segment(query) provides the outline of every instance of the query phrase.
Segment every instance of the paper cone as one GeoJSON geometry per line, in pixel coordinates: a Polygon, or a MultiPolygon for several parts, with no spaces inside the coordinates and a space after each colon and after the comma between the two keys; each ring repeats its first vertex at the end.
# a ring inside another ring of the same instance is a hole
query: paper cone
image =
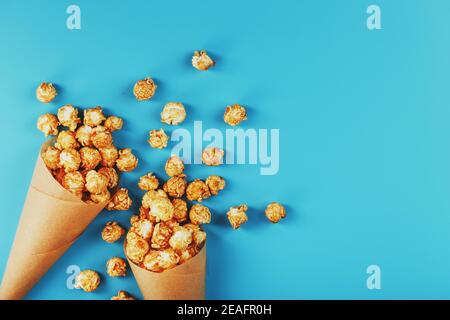
{"type": "Polygon", "coordinates": [[[127,258],[132,271],[135,277],[136,281],[145,300],[205,300],[205,282],[206,260],[206,244],[198,254],[186,262],[173,268],[160,273],[149,271],[140,267],[127,258]]]}
{"type": "MultiPolygon", "coordinates": [[[[27,294],[40,279],[74,242],[103,208],[107,204],[87,204],[63,188],[54,178],[39,154],[23,209],[0,289],[0,299],[20,299],[27,294]]],[[[43,146],[41,152],[48,144],[48,143],[43,146]]]]}

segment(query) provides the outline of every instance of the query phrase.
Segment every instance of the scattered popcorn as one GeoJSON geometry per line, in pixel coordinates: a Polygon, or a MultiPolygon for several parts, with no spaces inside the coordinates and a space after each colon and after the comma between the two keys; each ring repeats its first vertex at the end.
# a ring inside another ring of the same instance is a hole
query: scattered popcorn
{"type": "Polygon", "coordinates": [[[150,220],[146,219],[141,219],[137,217],[131,221],[131,225],[130,231],[134,232],[146,240],[150,240],[151,237],[153,232],[153,224],[150,220]]]}
{"type": "Polygon", "coordinates": [[[110,200],[111,196],[110,192],[106,189],[105,191],[99,194],[90,193],[90,200],[94,203],[105,203],[110,200]]]}
{"type": "Polygon", "coordinates": [[[165,165],[165,170],[168,176],[172,177],[173,176],[181,175],[183,173],[184,169],[184,165],[182,161],[178,156],[174,155],[172,155],[167,161],[165,165]]]}
{"type": "Polygon", "coordinates": [[[131,296],[128,292],[121,290],[120,292],[119,290],[117,296],[114,296],[110,299],[115,301],[124,300],[135,300],[135,298],[131,296]]]}
{"type": "Polygon", "coordinates": [[[271,202],[267,207],[265,211],[265,214],[268,219],[273,223],[277,223],[278,222],[282,219],[286,217],[286,213],[285,209],[281,204],[276,202],[271,202]]]}
{"type": "Polygon", "coordinates": [[[148,141],[149,145],[153,148],[162,149],[166,147],[168,142],[169,138],[162,128],[161,130],[151,130],[149,133],[149,137],[148,141]]]}
{"type": "Polygon", "coordinates": [[[183,173],[182,175],[171,177],[163,186],[163,190],[170,196],[174,198],[179,198],[183,196],[185,192],[187,185],[187,181],[185,180],[185,176],[183,173]]]}
{"type": "Polygon", "coordinates": [[[105,148],[112,145],[113,144],[113,140],[111,132],[104,127],[102,126],[98,126],[92,129],[91,140],[93,145],[98,149],[105,148]]]}
{"type": "Polygon", "coordinates": [[[84,124],[89,126],[92,127],[100,126],[105,119],[102,108],[98,106],[98,107],[88,109],[84,110],[84,124]]]}
{"type": "Polygon", "coordinates": [[[205,165],[212,166],[218,166],[222,164],[223,162],[224,151],[221,149],[214,147],[209,147],[204,150],[203,151],[202,156],[202,160],[205,165]]]}
{"type": "Polygon", "coordinates": [[[164,107],[162,112],[161,113],[161,121],[164,123],[171,125],[177,125],[181,123],[185,120],[186,116],[186,112],[183,104],[178,102],[168,102],[164,107]]]}
{"type": "Polygon", "coordinates": [[[233,104],[235,105],[231,105],[227,106],[224,115],[224,122],[230,125],[231,126],[235,126],[247,119],[246,109],[242,106],[238,104],[233,104]]]}
{"type": "Polygon", "coordinates": [[[61,131],[57,136],[56,141],[54,145],[56,148],[60,150],[72,148],[70,149],[77,149],[79,148],[79,144],[75,137],[75,133],[71,131],[61,131]]]}
{"type": "Polygon", "coordinates": [[[173,217],[176,221],[181,222],[185,222],[183,221],[187,220],[187,211],[188,213],[187,204],[185,200],[177,198],[172,200],[172,204],[174,208],[174,213],[173,217]]]}
{"type": "Polygon", "coordinates": [[[175,250],[178,250],[183,251],[187,249],[191,243],[192,241],[192,230],[190,230],[181,226],[174,229],[174,232],[169,241],[169,245],[175,250]]]}
{"type": "Polygon", "coordinates": [[[108,167],[101,167],[97,172],[107,177],[108,179],[108,188],[110,189],[114,188],[118,185],[119,179],[118,173],[117,172],[114,168],[108,167]]]}
{"type": "Polygon", "coordinates": [[[162,197],[163,198],[167,198],[167,195],[164,190],[160,189],[156,190],[151,190],[145,193],[142,199],[142,206],[147,209],[149,209],[152,201],[162,197]]]}
{"type": "Polygon", "coordinates": [[[212,195],[218,195],[219,191],[223,190],[225,187],[225,180],[221,177],[216,175],[212,175],[208,177],[205,182],[209,189],[212,195]]]}
{"type": "Polygon", "coordinates": [[[113,132],[122,129],[123,125],[123,119],[119,117],[115,116],[110,116],[105,120],[104,125],[104,127],[111,132],[113,132]]]}
{"type": "Polygon", "coordinates": [[[74,172],[69,172],[65,174],[62,180],[62,186],[76,196],[81,198],[85,187],[85,180],[82,174],[78,171],[72,171],[74,172]]]}
{"type": "Polygon", "coordinates": [[[206,224],[210,223],[211,219],[211,214],[210,209],[205,206],[200,204],[196,204],[191,207],[191,208],[189,212],[189,217],[192,224],[196,224],[197,225],[202,224],[206,224]]]}
{"type": "Polygon", "coordinates": [[[44,103],[48,103],[52,101],[56,96],[57,95],[57,91],[55,87],[54,87],[52,83],[42,82],[38,87],[36,90],[36,96],[39,101],[44,103]]]}
{"type": "Polygon", "coordinates": [[[45,152],[42,153],[42,158],[44,162],[48,169],[53,170],[59,169],[60,165],[59,166],[60,153],[61,151],[54,147],[50,146],[48,146],[45,151],[45,152]]]}
{"type": "Polygon", "coordinates": [[[91,138],[92,132],[93,131],[92,127],[86,125],[82,125],[76,130],[76,134],[75,137],[82,146],[92,146],[92,142],[91,138]]]}
{"type": "Polygon", "coordinates": [[[127,269],[127,265],[124,259],[118,257],[114,257],[110,259],[109,259],[106,264],[107,270],[108,275],[112,277],[121,277],[126,276],[127,269]]]}
{"type": "Polygon", "coordinates": [[[95,291],[98,287],[100,283],[100,277],[98,273],[92,270],[83,270],[76,276],[75,281],[75,288],[81,289],[86,292],[91,292],[95,291]]]}
{"type": "Polygon", "coordinates": [[[44,114],[39,117],[37,121],[37,128],[45,134],[45,136],[52,135],[57,135],[58,133],[58,128],[59,124],[58,120],[56,116],[52,114],[44,114]]]}
{"type": "Polygon", "coordinates": [[[99,164],[101,162],[102,158],[99,151],[96,149],[89,147],[84,147],[79,150],[79,151],[81,158],[81,167],[87,170],[92,170],[96,168],[99,164]]]}
{"type": "Polygon", "coordinates": [[[233,229],[237,229],[243,224],[248,221],[248,218],[245,212],[247,211],[248,207],[244,204],[237,207],[231,207],[227,214],[228,219],[233,229]]]}
{"type": "Polygon", "coordinates": [[[86,180],[86,188],[90,193],[95,194],[101,194],[107,191],[108,179],[107,177],[101,174],[94,170],[89,170],[91,171],[88,171],[85,178],[86,180]]]}
{"type": "Polygon", "coordinates": [[[167,221],[172,219],[174,214],[174,208],[171,202],[168,198],[162,197],[158,197],[150,202],[150,215],[154,216],[158,222],[159,220],[163,221],[167,221]]]}
{"type": "Polygon", "coordinates": [[[135,85],[134,86],[133,92],[135,96],[138,101],[147,100],[151,99],[154,95],[157,88],[157,86],[151,78],[148,77],[144,79],[137,81],[135,85]]]}
{"type": "Polygon", "coordinates": [[[60,160],[59,165],[63,168],[64,168],[65,172],[77,171],[78,170],[81,163],[81,157],[78,151],[74,149],[65,149],[61,151],[60,156],[60,160]]]}
{"type": "Polygon", "coordinates": [[[132,203],[132,199],[129,197],[128,193],[128,189],[124,188],[120,188],[113,196],[108,204],[107,203],[106,209],[110,211],[113,210],[123,211],[127,210],[131,207],[132,203]]]}
{"type": "Polygon", "coordinates": [[[141,176],[139,181],[138,186],[141,190],[148,191],[155,190],[157,189],[159,185],[159,181],[158,180],[152,173],[148,173],[147,175],[141,176]]]}
{"type": "Polygon", "coordinates": [[[100,148],[98,149],[100,153],[102,158],[101,165],[107,167],[114,167],[119,156],[119,153],[117,149],[114,145],[111,145],[104,148],[100,148]]]}
{"type": "Polygon", "coordinates": [[[164,249],[166,250],[154,251],[150,251],[145,257],[143,263],[146,269],[155,272],[162,272],[165,270],[171,269],[177,265],[179,261],[179,257],[173,249],[164,249]]]}
{"type": "Polygon", "coordinates": [[[135,233],[130,231],[127,235],[127,241],[125,247],[125,252],[128,258],[135,263],[139,264],[143,261],[145,256],[150,249],[150,247],[147,241],[146,241],[141,237],[135,233]]]}
{"type": "Polygon", "coordinates": [[[195,51],[193,56],[192,59],[192,63],[193,67],[197,69],[202,71],[206,71],[207,70],[215,65],[215,62],[208,56],[206,51],[202,50],[203,51],[195,51]]]}
{"type": "Polygon", "coordinates": [[[206,183],[199,179],[197,179],[187,185],[186,194],[188,200],[193,201],[198,201],[200,202],[210,197],[211,195],[210,191],[206,183]]]}
{"type": "Polygon", "coordinates": [[[68,127],[70,131],[75,131],[78,125],[81,121],[78,116],[78,109],[74,108],[73,106],[69,104],[70,105],[65,105],[59,108],[57,112],[57,116],[59,121],[62,126],[68,127]]]}
{"type": "Polygon", "coordinates": [[[119,157],[116,162],[116,165],[119,171],[128,172],[133,170],[137,167],[138,163],[138,159],[133,155],[131,149],[127,148],[128,149],[123,149],[119,151],[119,157]]]}
{"type": "Polygon", "coordinates": [[[151,240],[151,247],[155,249],[162,249],[168,247],[169,243],[169,241],[173,233],[173,231],[168,224],[161,222],[156,224],[155,223],[153,234],[151,240]]]}
{"type": "Polygon", "coordinates": [[[103,240],[107,242],[108,243],[113,243],[120,239],[125,233],[125,230],[116,222],[108,222],[102,231],[101,235],[103,240]]]}

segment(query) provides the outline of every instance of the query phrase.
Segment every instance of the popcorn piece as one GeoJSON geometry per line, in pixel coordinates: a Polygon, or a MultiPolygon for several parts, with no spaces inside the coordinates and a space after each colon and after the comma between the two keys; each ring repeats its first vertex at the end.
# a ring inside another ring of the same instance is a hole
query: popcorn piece
{"type": "Polygon", "coordinates": [[[52,101],[56,96],[57,95],[57,91],[55,87],[54,87],[52,83],[42,82],[38,87],[36,90],[36,96],[39,101],[44,103],[48,103],[52,101]]]}
{"type": "Polygon", "coordinates": [[[123,149],[119,151],[119,157],[116,162],[116,165],[119,171],[128,172],[133,170],[137,167],[138,163],[138,159],[133,155],[131,149],[127,148],[128,149],[123,149]]]}
{"type": "Polygon", "coordinates": [[[60,150],[72,148],[73,149],[77,149],[79,148],[79,144],[76,139],[75,137],[75,133],[71,131],[61,131],[57,136],[55,144],[55,147],[60,150]]]}
{"type": "Polygon", "coordinates": [[[150,77],[145,78],[145,79],[137,81],[135,85],[134,84],[133,92],[135,96],[138,101],[148,100],[152,98],[154,95],[157,88],[157,86],[154,82],[150,77]]]}
{"type": "Polygon", "coordinates": [[[128,232],[127,236],[127,240],[125,248],[125,252],[128,258],[135,263],[139,264],[143,261],[145,256],[150,249],[149,244],[148,242],[134,232],[128,232]]]}
{"type": "Polygon", "coordinates": [[[178,102],[168,102],[164,107],[161,113],[161,121],[164,123],[171,125],[177,125],[181,123],[185,120],[186,116],[186,112],[183,104],[178,102]]]}
{"type": "Polygon", "coordinates": [[[162,197],[162,198],[166,198],[168,197],[166,193],[161,189],[157,189],[159,190],[151,190],[145,193],[142,199],[142,206],[147,209],[149,209],[151,205],[152,201],[162,197]]]}
{"type": "Polygon", "coordinates": [[[231,207],[227,214],[228,219],[233,229],[237,229],[243,224],[248,221],[248,218],[245,212],[247,211],[248,207],[244,204],[237,207],[231,207]]]}
{"type": "Polygon", "coordinates": [[[205,206],[200,204],[196,204],[191,207],[191,208],[189,212],[189,217],[192,224],[196,224],[197,225],[202,224],[206,224],[210,223],[211,219],[211,214],[210,209],[205,206]]]}
{"type": "Polygon", "coordinates": [[[79,150],[79,151],[81,158],[81,165],[84,169],[88,170],[92,170],[96,168],[99,164],[101,162],[102,158],[99,151],[96,149],[89,147],[84,147],[79,150]]]}
{"type": "Polygon", "coordinates": [[[172,155],[167,161],[165,165],[165,170],[168,176],[175,176],[180,175],[183,173],[184,169],[184,165],[182,161],[178,156],[174,155],[172,155]]]}
{"type": "Polygon", "coordinates": [[[152,148],[155,148],[162,149],[166,147],[168,142],[169,138],[162,128],[159,130],[151,130],[149,133],[149,137],[148,142],[152,148]]]}
{"type": "Polygon", "coordinates": [[[82,146],[92,146],[92,142],[91,138],[92,132],[93,131],[92,127],[86,125],[82,125],[76,130],[76,134],[75,137],[82,146]]]}
{"type": "Polygon", "coordinates": [[[205,232],[201,229],[199,225],[191,224],[193,223],[189,223],[184,225],[183,226],[183,227],[192,231],[193,245],[194,243],[197,248],[201,248],[205,242],[206,240],[206,232],[205,232]]]}
{"type": "Polygon", "coordinates": [[[193,67],[197,69],[202,71],[206,71],[207,70],[215,65],[215,62],[207,55],[206,51],[202,50],[203,51],[195,51],[193,56],[192,59],[192,63],[193,67]]]}
{"type": "Polygon", "coordinates": [[[97,107],[84,110],[84,124],[89,126],[91,127],[95,127],[101,125],[104,120],[106,119],[100,106],[97,107]]]}
{"type": "Polygon", "coordinates": [[[90,196],[90,200],[94,203],[104,203],[110,200],[111,196],[109,191],[106,189],[105,191],[99,194],[95,194],[91,193],[90,196]]]}
{"type": "Polygon", "coordinates": [[[100,194],[104,193],[107,189],[108,182],[108,178],[94,170],[89,170],[86,175],[86,189],[91,193],[96,194],[100,194]]]}
{"type": "Polygon", "coordinates": [[[125,230],[116,222],[108,222],[102,231],[101,235],[103,240],[107,242],[108,243],[113,243],[120,239],[125,233],[125,230]]]}
{"type": "Polygon", "coordinates": [[[101,167],[97,172],[107,177],[108,179],[108,185],[107,187],[111,189],[117,186],[118,185],[119,177],[116,170],[114,168],[106,167],[101,167]]]}
{"type": "Polygon", "coordinates": [[[130,229],[133,233],[134,232],[146,240],[150,240],[151,237],[153,232],[153,225],[151,221],[147,219],[140,219],[137,217],[138,218],[131,222],[132,226],[130,229]]]}
{"type": "Polygon", "coordinates": [[[150,251],[145,257],[143,263],[144,267],[149,270],[155,272],[162,272],[165,270],[171,269],[177,265],[179,261],[179,257],[173,249],[165,249],[167,250],[154,251],[150,251]]]}
{"type": "Polygon", "coordinates": [[[85,180],[83,176],[80,172],[76,171],[72,172],[69,172],[65,174],[62,180],[62,186],[67,190],[73,194],[81,198],[82,196],[83,191],[85,187],[85,180]]]}
{"type": "Polygon", "coordinates": [[[221,149],[214,147],[208,147],[203,151],[202,156],[202,160],[205,165],[212,166],[218,166],[222,164],[223,162],[224,151],[221,149]]]}
{"type": "Polygon", "coordinates": [[[155,190],[158,188],[159,184],[158,179],[151,173],[146,174],[148,175],[141,176],[138,185],[138,187],[142,190],[146,191],[155,190]]]}
{"type": "Polygon", "coordinates": [[[173,208],[174,206],[174,215],[173,217],[176,221],[181,222],[185,221],[187,218],[187,214],[188,210],[187,209],[187,202],[181,199],[173,199],[172,202],[173,208]]]}
{"type": "Polygon", "coordinates": [[[127,265],[124,259],[118,257],[114,257],[110,259],[109,259],[106,264],[107,270],[108,275],[112,277],[121,277],[126,276],[127,269],[127,265]]]}
{"type": "Polygon", "coordinates": [[[218,195],[219,191],[223,190],[225,187],[225,180],[221,177],[216,175],[212,175],[208,177],[205,182],[209,189],[212,195],[218,195]]]}
{"type": "Polygon", "coordinates": [[[116,164],[116,160],[118,159],[119,153],[117,149],[114,145],[111,145],[104,148],[100,148],[98,149],[100,153],[102,158],[101,165],[107,167],[114,167],[116,164]]]}
{"type": "Polygon", "coordinates": [[[168,198],[162,197],[158,197],[150,202],[150,215],[151,215],[155,217],[157,221],[167,221],[172,219],[174,215],[174,208],[171,202],[168,198]]]}
{"type": "Polygon", "coordinates": [[[117,301],[122,300],[135,300],[135,298],[131,296],[128,292],[121,290],[119,290],[117,296],[112,296],[111,300],[117,301]]]}
{"type": "Polygon", "coordinates": [[[199,250],[196,246],[192,245],[191,245],[185,250],[181,251],[177,251],[177,253],[179,256],[180,257],[179,264],[183,264],[184,263],[196,255],[199,251],[199,250]]]}
{"type": "Polygon", "coordinates": [[[55,170],[59,168],[59,166],[60,150],[59,150],[54,147],[51,146],[47,147],[46,151],[42,153],[42,158],[48,169],[53,170],[55,170]]]}
{"type": "Polygon", "coordinates": [[[102,126],[98,126],[92,129],[91,140],[93,145],[98,149],[105,148],[112,145],[113,141],[113,140],[111,132],[104,127],[102,126]]]}
{"type": "Polygon", "coordinates": [[[61,151],[59,165],[67,172],[77,171],[78,170],[81,163],[81,157],[78,151],[74,149],[65,149],[61,151]]]}
{"type": "Polygon", "coordinates": [[[58,128],[59,124],[58,120],[56,116],[52,114],[44,114],[39,117],[37,121],[37,128],[45,134],[45,136],[52,135],[57,135],[58,133],[58,128]]]}
{"type": "Polygon", "coordinates": [[[139,209],[139,215],[137,217],[140,219],[147,219],[151,221],[152,223],[156,223],[157,222],[153,219],[150,219],[149,209],[142,206],[139,209]]]}
{"type": "Polygon", "coordinates": [[[110,116],[105,120],[104,125],[104,127],[110,131],[111,132],[113,132],[122,129],[123,125],[123,119],[119,117],[115,116],[110,116]]]}
{"type": "Polygon", "coordinates": [[[200,202],[210,197],[211,195],[210,191],[207,185],[202,180],[198,179],[197,179],[187,185],[186,194],[188,200],[193,201],[195,200],[200,202]]]}
{"type": "Polygon", "coordinates": [[[246,109],[242,106],[238,104],[233,104],[235,105],[231,105],[227,106],[224,115],[224,122],[230,125],[231,126],[235,126],[247,119],[246,109]]]}
{"type": "Polygon", "coordinates": [[[187,249],[191,243],[192,241],[192,230],[190,230],[181,226],[174,229],[174,232],[169,241],[169,245],[175,250],[178,250],[183,251],[187,249]]]}
{"type": "Polygon", "coordinates": [[[276,202],[272,202],[266,207],[265,214],[268,219],[273,223],[277,223],[278,222],[282,219],[286,217],[286,213],[285,209],[281,204],[276,202]]]}
{"type": "Polygon", "coordinates": [[[179,198],[183,196],[185,192],[187,185],[184,174],[181,175],[172,177],[163,185],[163,190],[170,196],[174,198],[179,198]]]}
{"type": "Polygon", "coordinates": [[[173,232],[172,228],[167,224],[162,222],[160,223],[155,224],[152,237],[151,240],[151,247],[155,249],[160,249],[167,248],[169,245],[169,241],[173,233],[173,232]]]}
{"type": "Polygon", "coordinates": [[[62,125],[69,128],[70,131],[75,131],[78,125],[81,121],[78,116],[78,109],[74,108],[73,106],[69,104],[70,105],[65,105],[59,108],[57,112],[57,116],[60,123],[62,125]]]}
{"type": "Polygon", "coordinates": [[[83,270],[76,276],[75,281],[75,288],[81,289],[86,292],[91,292],[95,291],[98,287],[100,283],[100,277],[98,273],[92,270],[83,270]]]}
{"type": "Polygon", "coordinates": [[[127,210],[131,207],[132,203],[132,199],[129,197],[128,193],[128,189],[124,188],[120,188],[114,195],[108,204],[107,203],[106,209],[110,211],[113,210],[117,210],[122,211],[127,210]]]}

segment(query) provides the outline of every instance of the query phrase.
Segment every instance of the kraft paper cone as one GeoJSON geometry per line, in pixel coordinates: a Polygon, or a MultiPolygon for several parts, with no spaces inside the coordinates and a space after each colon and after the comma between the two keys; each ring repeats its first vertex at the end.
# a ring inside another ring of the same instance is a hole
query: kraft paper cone
{"type": "Polygon", "coordinates": [[[127,258],[132,271],[135,277],[136,281],[145,300],[205,300],[205,283],[206,261],[206,244],[198,254],[186,262],[173,268],[160,273],[152,272],[140,267],[127,258]]]}
{"type": "MultiPolygon", "coordinates": [[[[0,299],[20,299],[28,293],[39,280],[49,269],[65,252],[74,242],[104,207],[107,203],[97,204],[87,204],[63,188],[54,178],[39,155],[37,161],[13,244],[0,288],[0,299]]],[[[42,151],[49,143],[42,146],[42,151]]]]}

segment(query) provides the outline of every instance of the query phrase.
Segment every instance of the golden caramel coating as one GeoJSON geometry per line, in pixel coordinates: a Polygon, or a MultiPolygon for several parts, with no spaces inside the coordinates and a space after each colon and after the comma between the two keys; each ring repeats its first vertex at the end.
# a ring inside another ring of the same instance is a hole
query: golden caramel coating
{"type": "Polygon", "coordinates": [[[188,213],[187,204],[185,200],[176,198],[172,200],[172,204],[174,208],[174,215],[173,217],[176,221],[181,222],[182,222],[188,219],[187,218],[188,213]]]}
{"type": "Polygon", "coordinates": [[[130,198],[128,193],[128,189],[124,188],[120,188],[113,196],[108,204],[107,203],[106,209],[110,211],[113,210],[117,210],[122,211],[127,210],[131,207],[132,203],[132,199],[130,198]]]}
{"type": "Polygon", "coordinates": [[[100,194],[104,193],[107,189],[108,183],[108,178],[94,170],[89,170],[86,174],[86,189],[91,193],[96,194],[100,194]]]}
{"type": "Polygon", "coordinates": [[[119,151],[119,156],[116,162],[117,169],[120,171],[125,172],[129,172],[133,170],[137,167],[138,163],[138,160],[132,152],[131,149],[127,148],[128,149],[123,149],[119,151]]]}
{"type": "Polygon", "coordinates": [[[62,186],[62,181],[66,173],[64,169],[63,168],[59,168],[55,170],[52,170],[52,174],[56,181],[58,181],[62,186]]]}
{"type": "Polygon", "coordinates": [[[79,127],[78,128],[76,131],[75,137],[79,143],[83,146],[92,146],[92,142],[91,138],[92,132],[93,131],[92,127],[85,125],[83,125],[79,127]]]}
{"type": "Polygon", "coordinates": [[[113,138],[111,132],[104,127],[102,126],[98,126],[92,129],[91,140],[93,145],[97,148],[99,149],[108,147],[112,145],[113,143],[113,138]]]}
{"type": "Polygon", "coordinates": [[[94,203],[105,203],[110,200],[111,196],[110,192],[106,189],[105,191],[99,194],[95,194],[91,193],[90,196],[90,200],[94,203]]]}
{"type": "Polygon", "coordinates": [[[210,197],[211,195],[210,191],[206,183],[199,179],[197,179],[187,185],[186,194],[188,200],[193,201],[198,201],[200,202],[210,197]]]}
{"type": "Polygon", "coordinates": [[[166,147],[168,143],[169,138],[162,128],[159,130],[151,130],[149,133],[149,137],[148,141],[149,145],[153,148],[162,149],[166,147]]]}
{"type": "Polygon", "coordinates": [[[204,149],[202,153],[202,161],[205,165],[212,166],[218,166],[222,164],[223,162],[224,151],[222,149],[214,147],[209,147],[205,149],[204,149]]]}
{"type": "Polygon", "coordinates": [[[100,106],[97,107],[84,110],[84,124],[89,126],[91,127],[95,127],[101,125],[104,120],[106,119],[100,106]]]}
{"type": "Polygon", "coordinates": [[[125,252],[127,257],[133,262],[138,264],[142,262],[145,256],[150,249],[149,243],[144,239],[135,233],[130,231],[127,235],[127,240],[125,248],[125,252]]]}
{"type": "Polygon", "coordinates": [[[231,207],[227,214],[228,219],[233,229],[237,229],[243,224],[248,221],[248,218],[246,214],[247,208],[246,204],[235,207],[231,207]]]}
{"type": "Polygon", "coordinates": [[[140,218],[136,216],[137,220],[135,217],[132,221],[130,220],[132,227],[131,225],[130,231],[134,232],[146,240],[150,240],[151,237],[153,233],[153,224],[150,220],[146,219],[140,219],[140,218]]]}
{"type": "Polygon", "coordinates": [[[112,277],[121,277],[126,276],[127,270],[127,265],[125,260],[121,258],[117,257],[113,257],[107,261],[106,266],[108,275],[112,277]]]}
{"type": "Polygon", "coordinates": [[[180,250],[176,251],[180,258],[179,263],[179,264],[183,264],[184,263],[196,255],[199,251],[199,249],[193,244],[192,244],[185,250],[180,250]]]}
{"type": "Polygon", "coordinates": [[[98,273],[92,270],[83,270],[76,276],[75,281],[75,288],[81,289],[86,292],[92,292],[96,290],[100,284],[100,277],[98,273]]]}
{"type": "Polygon", "coordinates": [[[142,199],[142,206],[147,209],[149,209],[151,205],[152,201],[153,201],[159,198],[166,198],[168,197],[164,190],[160,189],[156,190],[151,190],[145,193],[142,199]]]}
{"type": "Polygon", "coordinates": [[[183,173],[182,175],[171,177],[163,186],[163,190],[171,197],[175,198],[179,198],[183,196],[185,192],[187,185],[187,181],[185,180],[185,176],[183,173]]]}
{"type": "Polygon", "coordinates": [[[181,175],[183,173],[184,169],[184,165],[181,159],[176,155],[172,155],[167,161],[165,165],[165,170],[168,176],[172,177],[173,176],[181,175]]]}
{"type": "Polygon", "coordinates": [[[155,272],[162,272],[165,270],[171,269],[177,265],[179,261],[179,257],[173,249],[167,249],[163,250],[151,251],[145,256],[143,263],[144,267],[148,270],[155,272]]]}
{"type": "Polygon", "coordinates": [[[48,103],[52,101],[56,96],[57,95],[57,91],[55,87],[54,87],[52,83],[42,82],[38,87],[36,90],[36,96],[39,101],[44,103],[48,103]]]}
{"type": "Polygon", "coordinates": [[[57,112],[57,116],[59,121],[61,125],[67,127],[71,131],[75,131],[78,125],[81,121],[79,117],[78,116],[78,109],[69,104],[70,105],[65,105],[59,108],[57,112]]]}
{"type": "Polygon", "coordinates": [[[118,301],[123,300],[125,301],[130,300],[134,300],[136,299],[127,292],[122,290],[120,290],[117,295],[112,297],[111,300],[118,301]]]}
{"type": "Polygon", "coordinates": [[[97,172],[107,177],[108,179],[108,185],[107,187],[111,189],[117,186],[118,185],[119,177],[117,172],[114,168],[106,167],[101,167],[97,172]]]}
{"type": "Polygon", "coordinates": [[[125,233],[125,230],[116,222],[108,222],[102,231],[101,235],[103,240],[107,242],[108,243],[113,243],[120,239],[125,233]]]}
{"type": "Polygon", "coordinates": [[[206,224],[210,223],[211,219],[211,213],[208,207],[205,206],[200,204],[196,204],[191,207],[189,214],[190,222],[197,225],[202,224],[206,224]]]}
{"type": "Polygon", "coordinates": [[[56,135],[58,134],[58,130],[59,122],[56,116],[52,114],[44,114],[39,117],[37,121],[37,128],[45,134],[45,136],[52,135],[56,135]]]}
{"type": "Polygon", "coordinates": [[[186,118],[186,113],[185,108],[183,104],[178,102],[168,102],[164,107],[161,113],[161,121],[164,123],[171,125],[177,125],[183,122],[186,118]]]}
{"type": "Polygon", "coordinates": [[[172,231],[174,231],[169,241],[169,245],[175,250],[178,250],[183,251],[187,249],[191,243],[193,239],[193,234],[192,230],[179,226],[172,231]]]}
{"type": "Polygon", "coordinates": [[[100,153],[102,158],[101,165],[107,167],[114,167],[119,156],[119,152],[115,146],[114,145],[110,145],[110,146],[104,148],[100,148],[98,149],[100,153]]]}
{"type": "Polygon", "coordinates": [[[219,191],[223,190],[224,189],[226,184],[224,179],[221,177],[216,175],[212,175],[208,177],[205,182],[209,189],[212,195],[218,195],[219,191]]]}
{"type": "Polygon", "coordinates": [[[140,179],[138,183],[138,187],[142,190],[146,191],[155,190],[157,189],[159,185],[159,181],[158,180],[152,173],[149,173],[145,175],[140,177],[140,179]]]}
{"type": "Polygon", "coordinates": [[[137,81],[134,86],[133,91],[133,92],[135,96],[138,101],[148,100],[152,98],[156,92],[157,86],[153,80],[149,77],[145,78],[145,79],[137,81]]]}
{"type": "Polygon", "coordinates": [[[238,104],[233,104],[235,105],[231,105],[227,106],[224,115],[224,122],[230,125],[231,126],[235,126],[242,122],[242,121],[247,120],[247,116],[246,109],[242,106],[238,104]]]}
{"type": "Polygon", "coordinates": [[[174,215],[174,208],[170,200],[170,199],[163,197],[158,197],[150,202],[150,215],[151,215],[156,218],[157,221],[167,221],[172,219],[174,215]]]}
{"type": "Polygon", "coordinates": [[[162,222],[160,223],[155,224],[151,240],[151,247],[155,249],[160,249],[167,248],[169,245],[169,241],[173,233],[173,231],[170,225],[162,222]]]}
{"type": "Polygon", "coordinates": [[[56,148],[51,146],[48,146],[46,150],[42,154],[42,158],[48,169],[53,170],[55,170],[59,168],[59,164],[60,152],[61,151],[56,148]]]}
{"type": "Polygon", "coordinates": [[[277,223],[278,222],[282,219],[286,217],[286,213],[285,208],[281,204],[276,202],[272,202],[266,207],[265,212],[266,217],[273,223],[277,223]]]}
{"type": "Polygon", "coordinates": [[[84,147],[79,150],[79,151],[81,158],[81,167],[87,170],[92,170],[96,168],[100,163],[102,159],[100,153],[97,149],[89,147],[84,147]]]}
{"type": "Polygon", "coordinates": [[[156,221],[151,219],[150,218],[149,209],[142,206],[140,206],[139,211],[138,218],[141,219],[149,219],[152,223],[156,223],[156,221]]]}
{"type": "Polygon", "coordinates": [[[104,127],[110,131],[111,132],[113,132],[122,129],[123,125],[123,119],[119,117],[115,116],[110,116],[105,120],[104,125],[104,127]]]}
{"type": "Polygon", "coordinates": [[[183,227],[192,231],[193,245],[194,243],[197,248],[201,248],[204,244],[206,240],[206,232],[205,232],[201,229],[199,225],[191,224],[193,223],[189,223],[184,225],[183,226],[183,227]]]}
{"type": "Polygon", "coordinates": [[[85,180],[82,174],[78,171],[72,171],[74,172],[69,172],[65,174],[62,180],[62,186],[67,190],[76,196],[81,198],[85,187],[85,180]]]}
{"type": "Polygon", "coordinates": [[[66,149],[78,149],[80,145],[79,144],[75,137],[75,133],[71,131],[61,131],[57,136],[56,141],[54,145],[57,149],[61,150],[66,149]]]}
{"type": "Polygon", "coordinates": [[[81,162],[81,157],[78,151],[74,149],[65,149],[61,151],[60,155],[60,159],[59,163],[60,167],[64,168],[65,172],[69,172],[76,171],[79,169],[81,162]]]}
{"type": "Polygon", "coordinates": [[[207,70],[215,65],[215,62],[208,56],[206,51],[202,50],[203,51],[195,51],[193,56],[192,59],[192,66],[197,69],[202,71],[206,71],[207,70]]]}

